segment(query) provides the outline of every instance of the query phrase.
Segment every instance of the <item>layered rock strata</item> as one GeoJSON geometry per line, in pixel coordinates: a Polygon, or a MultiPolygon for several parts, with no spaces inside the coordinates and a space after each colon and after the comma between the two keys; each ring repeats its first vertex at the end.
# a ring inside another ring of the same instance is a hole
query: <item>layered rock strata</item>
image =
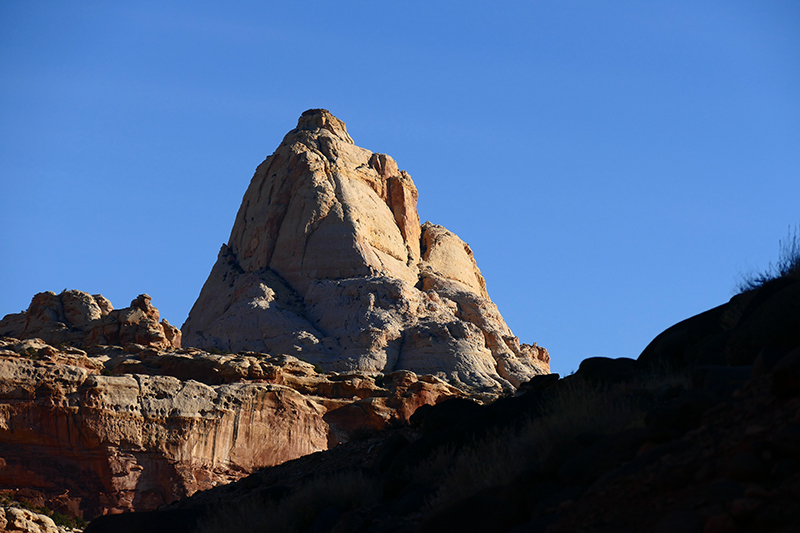
{"type": "Polygon", "coordinates": [[[194,349],[163,350],[136,344],[95,348],[91,353],[72,347],[55,348],[39,339],[20,340],[0,338],[0,489],[23,489],[37,494],[51,509],[85,518],[124,511],[153,509],[199,490],[233,481],[261,467],[273,465],[329,448],[358,435],[365,428],[379,429],[407,421],[416,408],[464,393],[434,377],[404,372],[372,377],[359,374],[319,374],[312,365],[292,357],[261,354],[213,354],[194,349]]]}
{"type": "Polygon", "coordinates": [[[238,212],[228,243],[224,246],[182,330],[185,344],[207,349],[259,351],[297,356],[333,371],[389,372],[400,369],[433,374],[484,392],[495,393],[517,386],[535,375],[549,372],[549,356],[544,348],[519,343],[488,296],[485,283],[469,246],[446,228],[427,222],[421,226],[416,207],[418,192],[409,175],[388,155],[374,153],[355,145],[342,122],[324,109],[303,112],[296,129],[289,132],[275,152],[257,168],[238,212]]]}

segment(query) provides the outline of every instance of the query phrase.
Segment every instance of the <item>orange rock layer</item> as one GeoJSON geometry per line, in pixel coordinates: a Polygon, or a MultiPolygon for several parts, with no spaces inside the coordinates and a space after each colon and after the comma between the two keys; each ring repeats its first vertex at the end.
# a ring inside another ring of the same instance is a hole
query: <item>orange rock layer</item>
{"type": "Polygon", "coordinates": [[[101,514],[150,509],[216,485],[231,482],[258,469],[333,447],[365,427],[378,429],[407,419],[418,407],[462,394],[459,390],[435,378],[402,371],[385,376],[318,374],[312,365],[291,357],[274,357],[263,354],[212,354],[195,350],[162,351],[134,345],[96,349],[92,355],[75,348],[58,349],[38,339],[21,341],[4,337],[0,342],[0,490],[25,488],[40,492],[46,501],[58,501],[61,511],[89,518],[101,514]]]}

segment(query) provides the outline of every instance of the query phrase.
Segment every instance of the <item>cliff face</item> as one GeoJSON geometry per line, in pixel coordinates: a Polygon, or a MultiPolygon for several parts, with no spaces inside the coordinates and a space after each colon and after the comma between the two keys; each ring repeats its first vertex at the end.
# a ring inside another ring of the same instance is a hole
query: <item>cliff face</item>
{"type": "Polygon", "coordinates": [[[95,499],[87,510],[91,513],[152,508],[203,488],[236,479],[238,473],[328,448],[328,428],[322,419],[325,410],[287,387],[265,384],[235,384],[212,387],[195,381],[182,381],[173,377],[136,375],[99,376],[89,360],[81,367],[56,361],[44,362],[4,356],[0,362],[1,384],[0,439],[5,463],[0,471],[0,482],[3,486],[61,488],[82,499],[95,499]]]}
{"type": "Polygon", "coordinates": [[[288,133],[276,151],[259,166],[242,201],[228,244],[224,246],[182,330],[185,344],[209,349],[252,350],[299,356],[330,370],[345,371],[389,372],[400,369],[435,374],[483,392],[498,393],[549,370],[549,357],[543,348],[519,344],[488,295],[485,282],[468,245],[443,227],[420,222],[416,207],[418,192],[411,179],[389,156],[356,147],[342,122],[325,110],[310,110],[302,114],[296,129],[288,133]]]}
{"type": "MultiPolygon", "coordinates": [[[[274,356],[262,353],[214,354],[195,349],[164,348],[159,337],[151,337],[149,344],[93,345],[85,350],[67,346],[55,347],[38,338],[23,340],[0,338],[0,489],[33,491],[40,500],[61,513],[87,517],[123,511],[153,509],[200,490],[231,482],[261,467],[274,465],[338,445],[367,428],[379,429],[407,421],[416,408],[464,393],[432,376],[419,376],[407,371],[376,377],[357,374],[321,374],[310,364],[289,356],[274,356]]],[[[53,294],[43,293],[34,297],[28,318],[43,299],[53,300],[53,294]]],[[[69,291],[77,300],[100,299],[78,291],[69,291]]],[[[85,320],[87,312],[74,316],[71,325],[85,320]]]]}

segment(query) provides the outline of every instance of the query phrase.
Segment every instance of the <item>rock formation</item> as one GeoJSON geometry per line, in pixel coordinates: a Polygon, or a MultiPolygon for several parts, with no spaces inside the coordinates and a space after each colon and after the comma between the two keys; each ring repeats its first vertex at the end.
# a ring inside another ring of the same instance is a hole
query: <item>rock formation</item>
{"type": "Polygon", "coordinates": [[[181,332],[164,319],[159,322],[159,312],[151,303],[151,296],[142,294],[132,301],[129,308],[115,310],[110,302],[101,295],[93,295],[77,290],[64,290],[60,295],[50,291],[35,294],[27,311],[6,315],[0,322],[0,335],[20,339],[39,338],[51,345],[68,345],[80,348],[88,348],[92,346],[136,344],[156,348],[181,348],[181,332]]]}
{"type": "Polygon", "coordinates": [[[729,302],[682,321],[665,330],[648,345],[639,357],[640,364],[654,367],[663,366],[681,368],[702,365],[755,365],[763,366],[778,359],[789,350],[800,344],[800,281],[790,275],[766,282],[760,286],[733,296],[729,302]]]}
{"type": "Polygon", "coordinates": [[[66,530],[57,526],[50,517],[30,510],[16,507],[0,507],[0,531],[10,533],[64,533],[66,530]]]}
{"type": "MultiPolygon", "coordinates": [[[[366,432],[406,422],[419,406],[464,394],[434,376],[419,376],[406,371],[371,377],[361,374],[319,374],[312,364],[287,356],[272,356],[260,353],[224,354],[167,346],[159,336],[142,336],[143,324],[157,324],[158,311],[149,304],[149,298],[139,297],[131,308],[118,314],[129,317],[139,311],[152,318],[132,323],[121,321],[120,339],[139,340],[122,346],[94,345],[99,326],[79,328],[75,324],[92,324],[73,314],[50,315],[42,311],[50,307],[32,305],[25,319],[29,327],[40,314],[56,317],[34,330],[62,338],[64,332],[87,345],[88,352],[68,345],[55,347],[38,338],[22,340],[0,337],[0,489],[34,491],[47,506],[63,514],[89,518],[105,513],[153,509],[199,490],[233,481],[263,466],[273,465],[329,448],[366,432]]],[[[50,292],[38,295],[33,300],[107,302],[104,298],[70,290],[59,297],[50,292]]]]}
{"type": "Polygon", "coordinates": [[[327,370],[381,372],[403,369],[439,376],[487,393],[509,390],[537,374],[549,372],[549,357],[545,349],[519,343],[488,296],[486,286],[468,245],[443,227],[426,222],[421,226],[416,207],[418,192],[411,179],[388,155],[373,153],[355,145],[342,122],[325,110],[307,110],[277,149],[257,169],[242,202],[227,245],[223,245],[213,269],[182,328],[184,344],[208,349],[257,351],[298,356],[327,370]]]}

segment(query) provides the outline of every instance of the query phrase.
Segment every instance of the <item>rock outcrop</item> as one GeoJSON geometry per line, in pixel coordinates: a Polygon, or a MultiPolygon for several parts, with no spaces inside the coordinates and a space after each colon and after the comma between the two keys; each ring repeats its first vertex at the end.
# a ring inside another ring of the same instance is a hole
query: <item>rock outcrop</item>
{"type": "Polygon", "coordinates": [[[51,345],[67,345],[80,348],[88,348],[94,346],[135,344],[155,348],[181,348],[181,332],[164,319],[159,322],[159,311],[151,303],[151,296],[142,294],[132,301],[131,307],[115,310],[110,301],[100,295],[93,295],[77,290],[65,290],[59,294],[49,291],[35,294],[27,311],[6,315],[0,322],[0,336],[22,339],[39,338],[51,345]]]}
{"type": "Polygon", "coordinates": [[[420,222],[416,207],[418,192],[409,175],[388,155],[374,153],[356,146],[347,132],[344,123],[325,110],[307,110],[276,151],[259,166],[245,194],[230,236],[182,329],[185,345],[234,351],[249,350],[297,356],[333,371],[390,372],[401,369],[436,375],[491,394],[510,389],[538,374],[549,372],[549,356],[544,348],[520,344],[490,299],[469,245],[441,226],[420,222]]]}
{"type": "Polygon", "coordinates": [[[365,432],[407,422],[417,407],[464,394],[434,376],[418,376],[405,370],[384,376],[319,374],[314,366],[290,356],[271,356],[264,354],[213,354],[195,349],[163,350],[139,345],[90,347],[91,353],[72,347],[56,348],[39,339],[20,340],[0,338],[0,489],[33,491],[48,507],[61,513],[90,518],[100,514],[153,509],[194,492],[236,480],[261,467],[277,464],[338,445],[365,432]]]}
{"type": "Polygon", "coordinates": [[[762,366],[772,364],[789,350],[800,344],[800,280],[787,276],[769,281],[761,286],[735,295],[726,303],[675,324],[657,336],[644,350],[638,359],[640,363],[653,367],[685,368],[706,365],[757,365],[762,366]]]}
{"type": "Polygon", "coordinates": [[[67,530],[58,527],[50,517],[30,510],[16,507],[0,507],[0,531],[10,533],[63,533],[67,530]]]}

